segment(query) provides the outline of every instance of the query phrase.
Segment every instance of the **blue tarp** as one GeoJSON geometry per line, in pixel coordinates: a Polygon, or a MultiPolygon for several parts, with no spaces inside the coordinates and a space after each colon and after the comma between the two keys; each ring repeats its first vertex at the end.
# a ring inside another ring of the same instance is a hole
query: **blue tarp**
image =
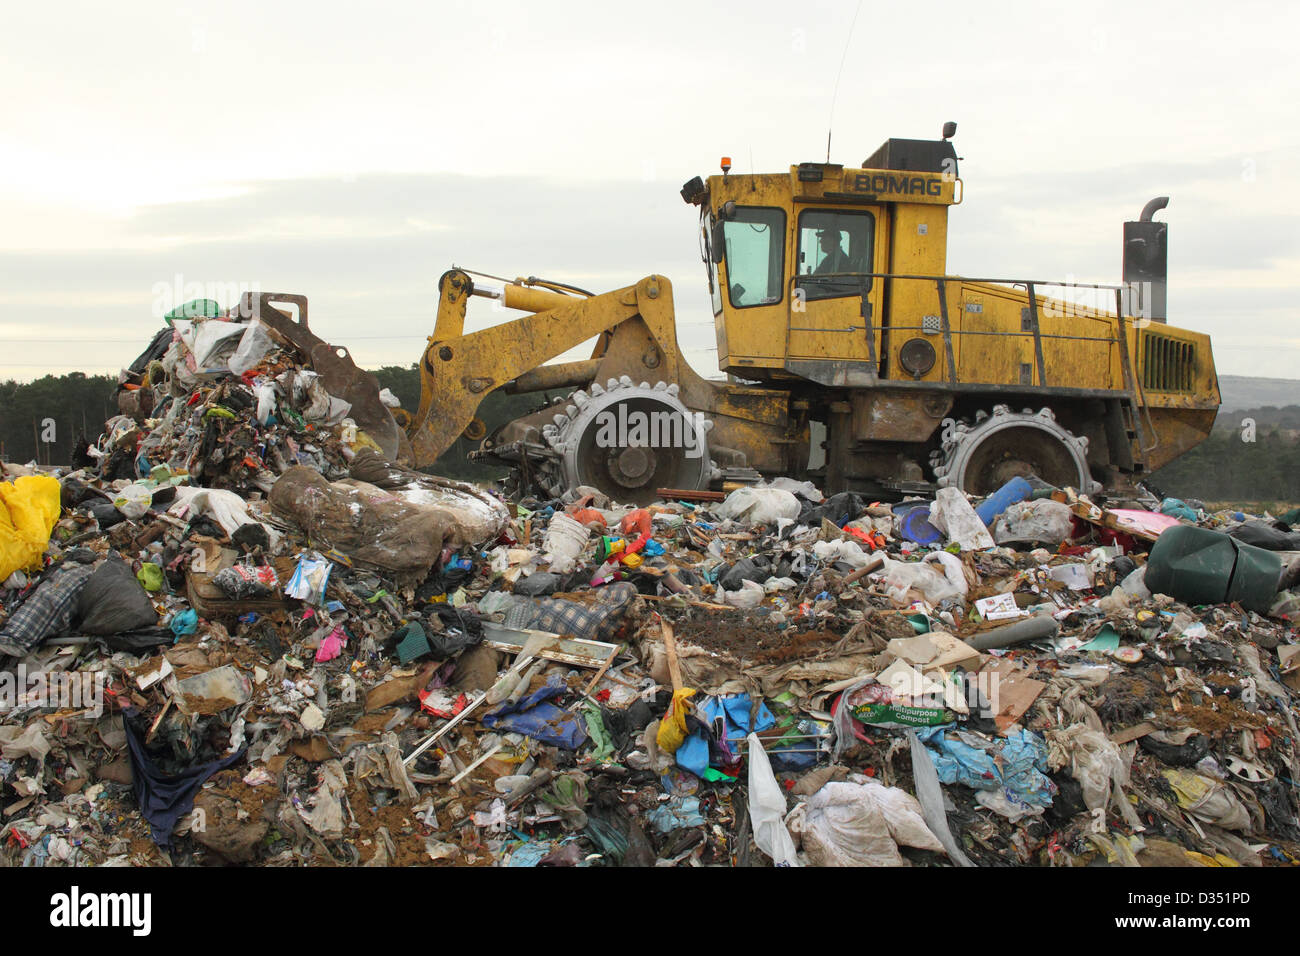
{"type": "Polygon", "coordinates": [[[485,727],[504,732],[516,732],[549,745],[575,750],[588,739],[583,719],[546,702],[566,691],[566,686],[560,677],[552,676],[544,686],[522,698],[515,704],[504,703],[484,716],[481,721],[485,727]]]}

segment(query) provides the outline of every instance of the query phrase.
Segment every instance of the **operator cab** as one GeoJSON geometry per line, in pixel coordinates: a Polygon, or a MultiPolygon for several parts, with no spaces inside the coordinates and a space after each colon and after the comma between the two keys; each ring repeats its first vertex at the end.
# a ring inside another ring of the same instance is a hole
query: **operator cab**
{"type": "Polygon", "coordinates": [[[692,179],[682,189],[683,199],[701,209],[701,250],[708,272],[722,370],[749,379],[771,381],[795,377],[826,385],[869,385],[900,367],[885,329],[898,305],[887,301],[885,273],[945,273],[947,206],[956,201],[957,158],[949,137],[956,124],[947,124],[941,141],[889,139],[857,169],[829,163],[804,163],[778,174],[730,174],[730,160],[723,160],[723,175],[692,179]]]}

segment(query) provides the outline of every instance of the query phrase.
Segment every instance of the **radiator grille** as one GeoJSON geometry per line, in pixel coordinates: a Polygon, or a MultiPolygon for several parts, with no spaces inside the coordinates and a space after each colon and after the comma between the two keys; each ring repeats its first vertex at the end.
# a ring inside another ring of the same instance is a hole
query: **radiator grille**
{"type": "Polygon", "coordinates": [[[1144,389],[1159,391],[1189,392],[1194,390],[1196,359],[1195,344],[1159,334],[1144,333],[1142,341],[1142,380],[1144,389]]]}

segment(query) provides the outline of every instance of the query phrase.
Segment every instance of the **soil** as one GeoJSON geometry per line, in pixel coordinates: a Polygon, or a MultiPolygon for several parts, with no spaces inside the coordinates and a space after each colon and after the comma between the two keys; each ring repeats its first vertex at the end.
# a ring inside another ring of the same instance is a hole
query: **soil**
{"type": "Polygon", "coordinates": [[[362,863],[372,858],[383,841],[377,831],[382,827],[387,827],[389,837],[397,852],[387,863],[391,866],[433,865],[425,847],[426,830],[416,816],[411,805],[395,802],[383,807],[375,806],[370,796],[363,786],[354,783],[347,791],[347,797],[360,828],[348,831],[348,840],[360,851],[362,863]]]}

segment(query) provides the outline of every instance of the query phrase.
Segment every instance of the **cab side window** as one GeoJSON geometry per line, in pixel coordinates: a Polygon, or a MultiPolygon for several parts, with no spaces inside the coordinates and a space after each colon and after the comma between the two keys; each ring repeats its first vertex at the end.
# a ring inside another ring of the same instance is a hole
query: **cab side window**
{"type": "Polygon", "coordinates": [[[777,303],[783,299],[785,215],[781,209],[762,207],[737,207],[734,218],[724,222],[725,258],[728,294],[733,307],[740,308],[777,303]]]}
{"type": "MultiPolygon", "coordinates": [[[[873,214],[864,211],[828,210],[805,210],[799,216],[798,286],[804,290],[805,298],[811,300],[857,295],[864,289],[862,274],[872,272],[875,221],[873,214]]],[[[870,288],[873,279],[865,277],[866,288],[870,288]]]]}

